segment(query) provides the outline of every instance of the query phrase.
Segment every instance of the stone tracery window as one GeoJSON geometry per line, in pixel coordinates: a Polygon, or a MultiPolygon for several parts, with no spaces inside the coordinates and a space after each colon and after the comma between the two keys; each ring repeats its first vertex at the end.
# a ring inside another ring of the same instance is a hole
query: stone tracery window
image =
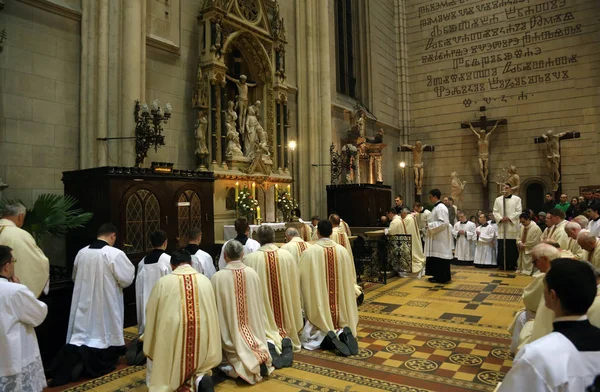
{"type": "Polygon", "coordinates": [[[357,82],[356,76],[355,41],[354,33],[355,31],[355,5],[353,0],[335,0],[336,43],[337,91],[353,98],[357,98],[356,84],[357,82]]]}

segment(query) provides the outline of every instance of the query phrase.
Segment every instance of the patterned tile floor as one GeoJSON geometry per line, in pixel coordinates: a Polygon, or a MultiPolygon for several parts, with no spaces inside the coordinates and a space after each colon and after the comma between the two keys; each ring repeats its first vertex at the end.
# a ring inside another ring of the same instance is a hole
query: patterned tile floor
{"type": "MultiPolygon", "coordinates": [[[[215,387],[218,392],[242,388],[249,391],[390,391],[492,391],[512,365],[512,357],[508,350],[509,335],[506,329],[516,311],[521,308],[520,298],[522,291],[532,278],[490,270],[453,266],[453,283],[446,285],[431,284],[425,279],[393,279],[386,285],[368,284],[365,302],[360,308],[359,340],[360,350],[358,355],[346,358],[322,351],[303,351],[295,357],[293,368],[276,371],[269,380],[254,386],[249,386],[240,381],[228,380],[215,387]]],[[[144,367],[129,367],[95,380],[73,387],[68,391],[146,391],[144,367]]]]}

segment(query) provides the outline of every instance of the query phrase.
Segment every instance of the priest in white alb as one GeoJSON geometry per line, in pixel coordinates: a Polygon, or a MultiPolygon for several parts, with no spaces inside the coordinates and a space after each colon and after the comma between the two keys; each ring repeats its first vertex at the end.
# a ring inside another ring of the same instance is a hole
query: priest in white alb
{"type": "Polygon", "coordinates": [[[395,207],[392,207],[387,210],[386,215],[389,221],[389,226],[387,232],[388,235],[397,235],[404,234],[404,228],[403,230],[402,220],[401,216],[397,214],[395,207]]]}
{"type": "MultiPolygon", "coordinates": [[[[240,217],[235,220],[234,226],[237,236],[233,239],[239,242],[243,245],[244,249],[244,254],[247,255],[259,249],[260,245],[255,239],[249,238],[250,228],[249,223],[246,217],[240,217]]],[[[219,270],[225,268],[227,264],[224,257],[224,251],[226,243],[233,240],[228,240],[224,245],[221,250],[219,261],[219,270]]]]}
{"type": "Polygon", "coordinates": [[[135,276],[135,268],[123,251],[113,247],[117,237],[117,229],[113,224],[107,223],[100,226],[96,240],[78,252],[74,262],[73,271],[74,286],[67,335],[67,345],[62,349],[54,360],[52,375],[55,386],[75,381],[82,375],[94,378],[115,370],[119,358],[125,351],[124,332],[124,312],[123,289],[131,285],[135,276]]]}
{"type": "MultiPolygon", "coordinates": [[[[157,281],[162,277],[171,273],[170,257],[166,252],[168,243],[166,231],[158,230],[150,233],[149,237],[153,250],[141,260],[137,267],[138,270],[135,283],[137,320],[138,324],[138,335],[144,335],[146,315],[146,305],[151,292],[157,281]]],[[[143,364],[145,357],[141,345],[141,341],[136,344],[131,344],[126,355],[128,365],[139,365],[143,364]]],[[[151,360],[147,361],[147,381],[149,381],[149,376],[152,366],[151,360]]]]}
{"type": "Polygon", "coordinates": [[[527,275],[532,275],[533,271],[532,256],[532,251],[534,247],[540,243],[541,236],[542,232],[538,225],[533,221],[532,221],[528,211],[521,213],[519,218],[521,225],[517,242],[517,246],[519,251],[519,256],[517,266],[517,273],[521,273],[527,275]]]}
{"type": "Polygon", "coordinates": [[[455,256],[459,263],[464,264],[472,264],[474,259],[474,252],[471,243],[476,240],[476,227],[474,223],[468,220],[463,212],[459,211],[457,215],[458,220],[454,226],[452,233],[456,240],[455,249],[455,256]]]}
{"type": "Polygon", "coordinates": [[[522,212],[522,200],[517,196],[512,194],[512,185],[507,183],[503,187],[503,194],[495,199],[493,210],[493,216],[498,225],[497,236],[497,265],[500,270],[508,270],[513,271],[517,269],[518,256],[519,257],[516,240],[519,233],[519,218],[522,212]]]}
{"type": "Polygon", "coordinates": [[[185,248],[193,257],[193,262],[195,258],[198,262],[198,267],[193,265],[193,267],[203,274],[209,279],[213,276],[216,271],[212,257],[206,252],[199,248],[202,241],[202,232],[200,228],[193,228],[189,230],[188,239],[188,244],[185,248]]]}
{"type": "Polygon", "coordinates": [[[215,298],[211,282],[191,266],[191,256],[185,249],[173,253],[170,261],[173,272],[159,279],[152,290],[146,306],[146,326],[143,338],[143,349],[145,354],[152,363],[152,369],[149,379],[149,391],[194,391],[203,392],[214,391],[211,377],[211,369],[219,365],[222,355],[219,322],[215,298]]]}
{"type": "MultiPolygon", "coordinates": [[[[544,306],[543,296],[544,294],[544,285],[543,281],[545,274],[550,267],[550,261],[560,257],[560,252],[555,248],[547,244],[538,244],[531,250],[530,257],[535,261],[536,267],[540,271],[533,275],[532,280],[523,290],[522,298],[525,308],[518,312],[508,330],[512,336],[512,340],[510,348],[512,353],[515,355],[520,347],[530,341],[533,323],[540,305],[544,306]]],[[[544,311],[540,318],[544,318],[544,311]]]]}
{"type": "Polygon", "coordinates": [[[303,254],[299,262],[300,278],[300,284],[306,319],[304,327],[301,333],[301,340],[303,348],[313,350],[318,348],[335,349],[340,353],[346,356],[358,354],[358,344],[356,339],[358,319],[358,312],[354,289],[355,283],[354,265],[346,249],[329,238],[333,229],[330,221],[323,220],[318,223],[317,233],[320,239],[303,254]]]}
{"type": "Polygon", "coordinates": [[[474,257],[474,266],[479,267],[496,267],[496,253],[495,246],[497,234],[496,232],[497,228],[489,223],[484,213],[479,213],[479,221],[480,225],[476,229],[476,245],[474,257]]]}
{"type": "Polygon", "coordinates": [[[254,269],[242,263],[243,253],[243,245],[235,239],[224,244],[223,254],[226,260],[226,267],[218,271],[211,280],[215,293],[224,359],[220,369],[233,379],[239,377],[250,384],[255,384],[273,372],[272,360],[269,352],[266,331],[267,326],[265,309],[268,305],[264,303],[264,298],[262,286],[259,276],[254,269]]]}
{"type": "Polygon", "coordinates": [[[307,250],[310,244],[302,239],[297,229],[290,227],[286,229],[285,235],[286,243],[280,248],[288,251],[292,256],[297,265],[303,252],[307,250]]]}
{"type": "Polygon", "coordinates": [[[262,285],[262,291],[266,308],[268,327],[266,331],[268,339],[272,340],[278,352],[274,352],[270,346],[274,368],[291,367],[293,358],[293,351],[299,352],[301,348],[299,333],[303,325],[298,266],[289,252],[274,245],[275,233],[272,227],[263,225],[257,229],[257,237],[261,246],[257,251],[245,256],[242,261],[248,266],[253,268],[258,274],[262,285]]]}
{"type": "Polygon", "coordinates": [[[444,284],[451,282],[451,275],[450,262],[453,258],[452,250],[453,246],[453,240],[449,220],[448,209],[441,200],[441,192],[439,189],[433,189],[429,191],[429,200],[435,206],[428,218],[425,241],[426,270],[425,275],[432,276],[429,281],[433,283],[440,283],[444,284]]]}
{"type": "Polygon", "coordinates": [[[569,238],[565,230],[565,227],[568,222],[564,219],[566,214],[561,209],[555,208],[548,211],[546,215],[546,223],[549,227],[549,231],[546,239],[551,239],[559,243],[561,248],[567,250],[569,247],[569,238]]]}
{"type": "Polygon", "coordinates": [[[46,380],[39,348],[34,328],[41,324],[46,317],[48,311],[46,304],[36,299],[35,295],[24,285],[19,283],[19,279],[15,275],[15,268],[17,260],[12,253],[12,248],[0,244],[0,308],[3,312],[0,316],[0,391],[20,391],[41,392],[46,386],[46,380]]]}
{"type": "Polygon", "coordinates": [[[412,273],[418,274],[416,278],[421,278],[424,273],[425,258],[416,219],[410,212],[409,208],[403,208],[400,215],[403,234],[411,236],[412,252],[412,273]]]}
{"type": "Polygon", "coordinates": [[[585,227],[595,236],[600,238],[600,204],[597,199],[596,202],[589,207],[590,211],[590,218],[587,226],[585,227]]]}
{"type": "Polygon", "coordinates": [[[34,238],[26,231],[21,228],[24,224],[26,213],[26,208],[20,203],[5,205],[2,211],[2,219],[0,219],[0,245],[12,247],[15,258],[20,261],[15,267],[15,273],[19,278],[21,283],[29,288],[37,298],[43,293],[48,294],[49,286],[49,261],[41,249],[37,246],[34,238]]]}

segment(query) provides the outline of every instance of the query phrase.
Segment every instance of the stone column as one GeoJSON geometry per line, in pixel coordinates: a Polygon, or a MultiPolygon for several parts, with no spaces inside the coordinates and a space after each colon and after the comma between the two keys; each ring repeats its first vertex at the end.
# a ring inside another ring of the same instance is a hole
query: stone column
{"type": "Polygon", "coordinates": [[[300,194],[301,210],[308,211],[306,215],[318,214],[322,216],[326,216],[326,185],[330,184],[331,170],[330,166],[323,166],[313,167],[312,164],[326,164],[330,161],[329,150],[332,140],[331,109],[330,33],[329,28],[330,11],[328,7],[328,1],[316,0],[296,1],[296,14],[298,18],[296,25],[296,36],[304,38],[298,41],[297,61],[298,77],[299,96],[298,105],[298,177],[300,194]]]}
{"type": "Polygon", "coordinates": [[[146,56],[145,43],[146,30],[145,25],[146,1],[134,0],[124,2],[119,0],[82,1],[82,19],[81,23],[82,35],[80,105],[80,169],[109,165],[133,166],[135,162],[135,142],[131,140],[120,140],[98,141],[98,138],[132,137],[136,131],[132,112],[136,98],[144,101],[146,56]]]}

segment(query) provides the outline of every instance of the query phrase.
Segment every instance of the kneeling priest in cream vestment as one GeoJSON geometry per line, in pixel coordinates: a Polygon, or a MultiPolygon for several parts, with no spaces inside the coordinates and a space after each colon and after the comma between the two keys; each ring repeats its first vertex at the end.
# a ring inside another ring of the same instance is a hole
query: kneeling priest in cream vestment
{"type": "MultiPolygon", "coordinates": [[[[269,350],[266,329],[270,328],[267,319],[265,297],[260,279],[255,270],[241,262],[243,255],[243,245],[237,241],[233,240],[224,245],[223,254],[227,264],[225,268],[217,272],[211,279],[215,292],[221,332],[221,337],[225,363],[220,368],[229,376],[235,378],[239,377],[251,384],[255,384],[273,372],[272,359],[269,350]]],[[[269,336],[277,336],[277,331],[270,331],[269,336]]]]}
{"type": "Polygon", "coordinates": [[[344,355],[356,354],[358,350],[358,345],[355,338],[358,324],[358,312],[354,292],[355,281],[354,266],[348,252],[340,245],[331,240],[332,225],[329,221],[321,220],[318,225],[318,234],[320,238],[316,243],[303,253],[299,263],[301,292],[307,321],[301,334],[302,346],[307,349],[316,349],[325,343],[328,348],[334,348],[344,355]]]}
{"type": "Polygon", "coordinates": [[[211,369],[217,366],[221,361],[222,356],[220,334],[215,298],[210,281],[191,266],[191,255],[185,250],[173,252],[171,260],[172,273],[159,279],[152,290],[146,309],[146,326],[144,336],[144,353],[152,362],[149,391],[191,391],[195,390],[202,391],[212,390],[211,369]]]}

